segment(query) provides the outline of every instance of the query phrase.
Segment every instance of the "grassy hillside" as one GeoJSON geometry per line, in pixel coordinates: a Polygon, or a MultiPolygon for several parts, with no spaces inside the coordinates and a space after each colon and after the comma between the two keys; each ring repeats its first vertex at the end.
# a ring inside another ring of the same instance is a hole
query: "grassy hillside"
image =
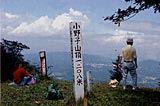
{"type": "MultiPolygon", "coordinates": [[[[73,94],[73,86],[71,82],[59,80],[38,80],[38,82],[36,85],[22,86],[9,86],[8,83],[1,83],[1,106],[38,106],[36,105],[43,106],[83,106],[83,102],[80,102],[76,104],[73,94]],[[64,96],[64,99],[60,100],[46,100],[45,98],[48,85],[52,83],[54,83],[58,84],[59,89],[61,90],[64,96]]],[[[156,89],[140,88],[136,91],[133,92],[130,87],[125,91],[123,91],[121,85],[116,88],[110,88],[108,84],[109,83],[105,83],[101,82],[102,83],[93,83],[92,89],[91,93],[85,96],[87,98],[88,106],[160,106],[160,89],[156,89]]]]}

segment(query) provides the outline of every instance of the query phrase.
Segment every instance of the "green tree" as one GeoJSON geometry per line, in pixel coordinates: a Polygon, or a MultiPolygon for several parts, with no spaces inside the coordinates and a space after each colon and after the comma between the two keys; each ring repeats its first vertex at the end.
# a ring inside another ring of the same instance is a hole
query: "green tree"
{"type": "Polygon", "coordinates": [[[18,42],[19,41],[11,41],[3,39],[2,38],[2,42],[0,42],[1,52],[1,81],[4,81],[9,79],[12,80],[12,74],[15,70],[16,68],[15,66],[17,62],[25,63],[26,64],[30,64],[26,62],[25,62],[22,54],[21,51],[25,49],[30,49],[29,47],[23,44],[18,42]]]}
{"type": "Polygon", "coordinates": [[[105,17],[104,20],[104,21],[108,20],[113,22],[113,23],[118,25],[119,26],[121,25],[119,24],[123,21],[125,21],[131,18],[137,14],[138,13],[139,13],[144,10],[148,9],[153,8],[153,12],[156,13],[160,13],[160,0],[125,0],[125,2],[131,2],[131,5],[127,8],[123,10],[119,8],[113,15],[105,17]]]}

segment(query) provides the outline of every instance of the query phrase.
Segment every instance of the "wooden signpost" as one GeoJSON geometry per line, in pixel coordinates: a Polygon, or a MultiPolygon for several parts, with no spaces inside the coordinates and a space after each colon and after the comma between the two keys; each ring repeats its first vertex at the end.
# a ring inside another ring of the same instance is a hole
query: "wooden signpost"
{"type": "Polygon", "coordinates": [[[91,71],[87,71],[87,92],[90,93],[92,89],[92,84],[91,75],[91,71]]]}
{"type": "Polygon", "coordinates": [[[42,75],[45,77],[47,77],[47,70],[46,57],[46,52],[44,51],[40,51],[39,53],[41,66],[42,75]]]}

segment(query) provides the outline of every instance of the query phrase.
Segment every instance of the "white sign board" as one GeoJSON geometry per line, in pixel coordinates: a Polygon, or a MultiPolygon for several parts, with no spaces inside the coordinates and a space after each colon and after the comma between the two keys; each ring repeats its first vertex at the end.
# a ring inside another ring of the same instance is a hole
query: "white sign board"
{"type": "Polygon", "coordinates": [[[73,68],[74,82],[74,92],[76,101],[80,99],[81,97],[83,100],[84,96],[84,83],[83,66],[82,51],[82,40],[81,27],[80,23],[76,22],[71,22],[70,25],[70,29],[71,45],[72,61],[73,68]]]}

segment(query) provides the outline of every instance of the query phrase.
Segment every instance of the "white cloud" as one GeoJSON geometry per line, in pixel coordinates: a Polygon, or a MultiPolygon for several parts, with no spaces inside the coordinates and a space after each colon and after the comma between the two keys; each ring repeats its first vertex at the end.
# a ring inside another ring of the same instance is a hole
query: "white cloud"
{"type": "MultiPolygon", "coordinates": [[[[42,16],[38,19],[31,22],[24,22],[26,21],[21,22],[18,26],[14,27],[10,26],[12,25],[7,25],[8,27],[9,28],[5,27],[3,29],[7,35],[16,35],[23,36],[27,35],[42,36],[61,35],[67,33],[68,33],[69,27],[69,22],[73,21],[77,21],[82,23],[83,26],[85,26],[86,22],[87,24],[89,20],[87,16],[88,15],[86,15],[79,11],[75,10],[71,8],[70,8],[68,13],[64,13],[59,15],[53,19],[48,17],[49,16],[42,16]]],[[[7,16],[11,18],[15,17],[19,17],[16,15],[7,14],[7,16]]]]}
{"type": "Polygon", "coordinates": [[[149,33],[154,34],[159,34],[160,32],[159,28],[160,30],[160,23],[157,23],[149,21],[131,21],[127,22],[129,21],[125,22],[121,25],[120,29],[121,28],[123,30],[131,30],[137,32],[141,32],[145,34],[149,33]]]}
{"type": "Polygon", "coordinates": [[[64,29],[68,26],[70,21],[72,21],[72,18],[69,14],[65,13],[63,14],[58,16],[53,20],[52,25],[53,28],[57,30],[55,31],[60,31],[64,29]],[[63,21],[62,22],[62,20],[63,20],[63,21]]]}
{"type": "Polygon", "coordinates": [[[20,16],[16,15],[9,13],[6,12],[5,15],[7,18],[20,18],[18,17],[20,16]]]}
{"type": "Polygon", "coordinates": [[[43,16],[41,17],[37,20],[32,23],[29,24],[26,22],[21,23],[20,25],[10,32],[8,33],[11,34],[17,35],[15,34],[23,36],[23,35],[34,34],[32,35],[37,34],[41,34],[39,35],[43,34],[42,35],[46,33],[49,34],[51,30],[51,24],[52,20],[49,19],[48,16],[43,16]]]}
{"type": "Polygon", "coordinates": [[[99,55],[101,53],[111,53],[109,54],[110,58],[114,53],[115,55],[114,51],[116,50],[117,55],[120,54],[122,47],[124,47],[126,44],[126,40],[128,37],[132,37],[134,40],[134,45],[133,45],[137,50],[138,60],[148,60],[146,59],[160,60],[160,54],[159,56],[160,50],[160,38],[159,34],[145,33],[145,29],[143,34],[143,32],[142,32],[131,30],[124,30],[120,29],[116,30],[108,31],[108,33],[102,35],[92,36],[92,38],[88,38],[88,39],[92,39],[91,41],[87,41],[90,43],[85,43],[91,46],[87,48],[90,48],[93,47],[93,44],[94,44],[94,47],[97,47],[92,49],[92,51],[97,51],[97,54],[99,51],[99,55]],[[98,47],[98,51],[97,49],[98,47]]]}
{"type": "Polygon", "coordinates": [[[38,19],[33,16],[27,14],[25,15],[16,15],[11,13],[5,12],[1,10],[0,11],[0,19],[1,17],[0,22],[0,27],[2,36],[6,37],[7,35],[11,34],[12,31],[16,29],[16,28],[22,24],[23,25],[24,23],[28,23],[29,24],[36,20],[36,19],[38,19]]]}
{"type": "Polygon", "coordinates": [[[27,44],[28,43],[32,50],[30,51],[38,51],[45,48],[49,51],[54,51],[58,50],[65,51],[67,47],[68,49],[66,50],[70,50],[69,44],[69,35],[68,38],[62,38],[67,34],[69,34],[69,22],[74,21],[78,21],[82,23],[82,28],[86,29],[85,30],[82,35],[88,35],[83,37],[84,47],[84,52],[93,54],[93,53],[97,54],[101,54],[113,58],[116,56],[115,53],[115,49],[118,55],[120,53],[121,49],[126,43],[127,36],[128,37],[133,37],[134,39],[134,46],[136,47],[138,54],[138,59],[140,60],[145,59],[149,59],[160,60],[160,54],[159,56],[160,50],[160,39],[159,35],[160,31],[160,24],[156,23],[141,21],[136,22],[136,21],[132,22],[132,21],[124,23],[119,27],[114,27],[107,24],[106,25],[108,26],[98,26],[98,24],[94,25],[96,23],[90,23],[88,28],[84,26],[90,21],[87,16],[87,15],[82,13],[82,12],[70,8],[68,12],[60,14],[57,16],[53,18],[51,18],[47,16],[43,16],[39,17],[39,18],[27,15],[25,16],[8,13],[8,15],[6,15],[6,13],[1,14],[2,16],[2,20],[0,20],[0,23],[2,23],[2,34],[7,35],[16,35],[14,36],[8,36],[6,37],[11,38],[17,40],[23,41],[27,44]],[[44,40],[38,36],[45,36],[44,40]],[[32,36],[37,36],[34,38],[28,37],[29,35],[32,36]],[[93,28],[94,26],[94,30],[89,30],[93,28]],[[52,48],[49,46],[53,44],[52,48]],[[26,36],[22,38],[21,36],[26,36]]]}
{"type": "Polygon", "coordinates": [[[118,43],[123,42],[129,37],[131,37],[135,39],[140,35],[143,35],[143,33],[134,32],[132,31],[120,30],[116,29],[116,30],[111,32],[111,35],[113,36],[108,36],[103,40],[106,42],[113,42],[118,43]]]}
{"type": "Polygon", "coordinates": [[[79,11],[75,11],[74,9],[70,8],[69,10],[70,12],[68,13],[74,16],[82,16],[83,14],[79,11]]]}

